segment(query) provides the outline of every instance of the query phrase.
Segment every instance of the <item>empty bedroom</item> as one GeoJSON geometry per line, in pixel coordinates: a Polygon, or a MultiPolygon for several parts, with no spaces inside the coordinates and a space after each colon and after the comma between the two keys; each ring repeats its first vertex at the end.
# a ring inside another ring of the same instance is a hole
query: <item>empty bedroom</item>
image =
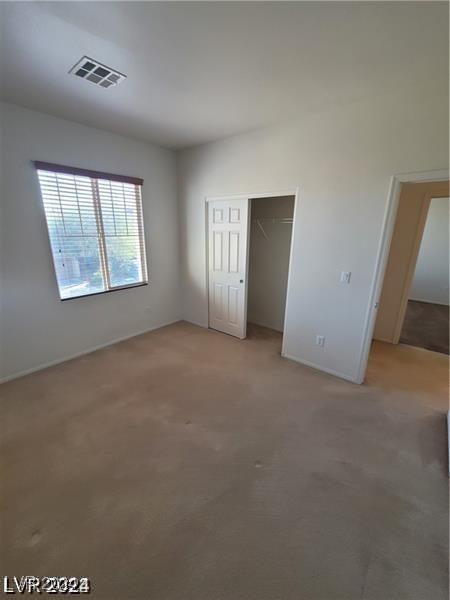
{"type": "Polygon", "coordinates": [[[449,4],[437,1],[347,2],[188,2],[80,2],[12,1],[0,3],[0,582],[3,595],[72,594],[105,600],[444,600],[448,598],[449,499],[448,495],[449,119],[449,4]]]}

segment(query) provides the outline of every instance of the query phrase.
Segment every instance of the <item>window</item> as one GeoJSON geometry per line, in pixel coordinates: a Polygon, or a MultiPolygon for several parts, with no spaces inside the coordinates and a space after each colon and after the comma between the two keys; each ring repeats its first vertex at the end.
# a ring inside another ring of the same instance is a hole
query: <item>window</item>
{"type": "Polygon", "coordinates": [[[96,172],[35,161],[37,169],[60,296],[62,300],[148,284],[142,209],[142,179],[96,172]]]}

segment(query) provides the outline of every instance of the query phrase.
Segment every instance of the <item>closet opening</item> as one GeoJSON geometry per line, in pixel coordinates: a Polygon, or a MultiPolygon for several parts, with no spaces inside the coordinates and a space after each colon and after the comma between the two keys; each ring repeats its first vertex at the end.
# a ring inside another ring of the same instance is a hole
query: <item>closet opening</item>
{"type": "Polygon", "coordinates": [[[249,200],[248,280],[247,301],[247,338],[252,339],[264,339],[271,342],[277,350],[281,352],[285,315],[295,200],[295,195],[272,197],[256,197],[249,200]]]}
{"type": "Polygon", "coordinates": [[[291,248],[297,191],[290,193],[212,197],[206,198],[206,216],[207,238],[206,246],[208,290],[208,327],[240,339],[263,339],[274,346],[281,353],[284,329],[291,248]]]}

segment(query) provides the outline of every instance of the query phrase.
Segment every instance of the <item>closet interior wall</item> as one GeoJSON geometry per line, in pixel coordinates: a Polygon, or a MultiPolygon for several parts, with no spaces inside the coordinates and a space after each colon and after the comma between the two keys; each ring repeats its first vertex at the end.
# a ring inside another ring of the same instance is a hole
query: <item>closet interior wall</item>
{"type": "Polygon", "coordinates": [[[266,327],[278,331],[283,332],[290,252],[295,196],[284,196],[271,198],[257,198],[251,199],[251,218],[249,258],[249,276],[247,318],[248,322],[266,327]]]}

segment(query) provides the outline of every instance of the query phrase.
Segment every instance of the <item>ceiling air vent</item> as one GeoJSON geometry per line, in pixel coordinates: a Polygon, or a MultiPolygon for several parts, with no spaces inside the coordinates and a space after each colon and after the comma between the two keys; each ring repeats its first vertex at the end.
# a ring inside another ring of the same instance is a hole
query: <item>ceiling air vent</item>
{"type": "Polygon", "coordinates": [[[68,72],[102,87],[107,88],[111,86],[116,85],[126,78],[126,75],[102,64],[97,61],[86,56],[85,56],[80,60],[68,72]]]}

